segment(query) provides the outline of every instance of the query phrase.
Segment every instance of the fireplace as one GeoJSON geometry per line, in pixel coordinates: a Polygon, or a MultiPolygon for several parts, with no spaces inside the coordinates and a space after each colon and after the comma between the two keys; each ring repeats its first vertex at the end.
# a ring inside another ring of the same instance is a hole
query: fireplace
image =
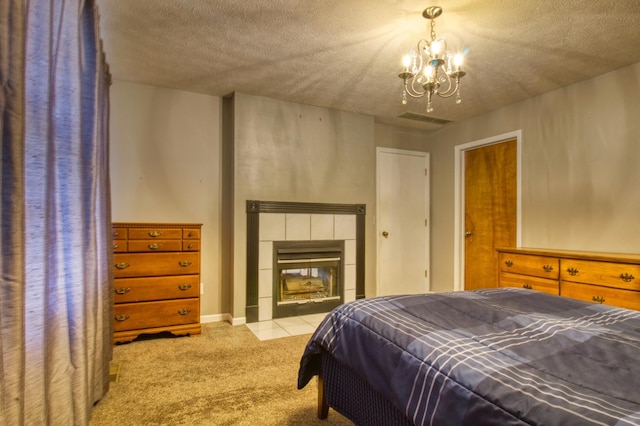
{"type": "Polygon", "coordinates": [[[327,312],[343,303],[344,251],[344,241],[328,240],[314,240],[310,241],[273,241],[273,269],[274,273],[273,284],[273,318],[278,318],[323,312],[327,312]]]}
{"type": "Polygon", "coordinates": [[[328,312],[336,305],[365,297],[364,292],[365,229],[366,207],[361,204],[333,204],[247,200],[246,319],[248,323],[302,314],[328,312]],[[275,258],[278,248],[285,250],[280,254],[290,258],[281,264],[286,274],[312,277],[301,283],[293,283],[301,291],[303,285],[310,281],[309,287],[320,287],[319,279],[321,272],[324,280],[333,269],[336,278],[334,283],[321,291],[307,292],[306,300],[295,300],[287,282],[288,297],[278,303],[279,289],[275,290],[274,282],[280,283],[280,273],[275,258]],[[313,266],[300,265],[299,259],[310,259],[315,261],[313,266]],[[293,253],[300,248],[306,251],[313,246],[310,254],[293,253]],[[333,262],[336,257],[340,258],[340,266],[322,262],[333,262]],[[319,241],[330,243],[328,247],[316,247],[319,241]],[[288,246],[275,246],[284,241],[288,246]],[[320,298],[320,293],[329,295],[320,298]],[[336,287],[338,294],[332,293],[336,287]]]}

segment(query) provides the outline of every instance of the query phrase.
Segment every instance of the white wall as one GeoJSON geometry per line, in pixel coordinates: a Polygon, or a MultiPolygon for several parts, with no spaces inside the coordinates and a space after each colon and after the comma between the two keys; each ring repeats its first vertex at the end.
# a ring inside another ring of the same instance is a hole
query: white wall
{"type": "Polygon", "coordinates": [[[115,80],[110,92],[110,164],[112,199],[112,221],[117,222],[167,222],[202,223],[201,268],[201,280],[205,285],[201,301],[201,315],[221,314],[220,258],[221,162],[221,98],[115,80]]]}
{"type": "Polygon", "coordinates": [[[454,249],[454,146],[522,129],[522,247],[633,253],[640,253],[640,188],[640,64],[628,67],[479,116],[453,124],[429,135],[428,150],[432,158],[431,191],[432,212],[432,288],[437,291],[452,290],[454,249]]]}

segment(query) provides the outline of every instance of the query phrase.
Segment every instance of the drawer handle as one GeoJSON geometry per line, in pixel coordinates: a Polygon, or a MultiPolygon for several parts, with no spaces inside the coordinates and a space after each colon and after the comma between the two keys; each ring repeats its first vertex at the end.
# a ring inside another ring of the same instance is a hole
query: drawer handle
{"type": "Polygon", "coordinates": [[[181,284],[177,287],[181,290],[184,291],[189,290],[192,286],[189,284],[181,284]]]}
{"type": "Polygon", "coordinates": [[[182,309],[178,311],[179,316],[180,315],[184,315],[183,316],[188,314],[192,311],[190,309],[186,308],[184,309],[182,309]]]}
{"type": "Polygon", "coordinates": [[[544,271],[549,272],[553,271],[553,266],[549,265],[544,265],[543,267],[544,271]]]}
{"type": "Polygon", "coordinates": [[[115,264],[116,268],[121,269],[125,269],[129,267],[130,265],[129,263],[123,262],[121,263],[119,263],[115,264]]]}
{"type": "Polygon", "coordinates": [[[191,265],[193,263],[189,261],[181,261],[179,262],[178,262],[180,266],[185,267],[187,267],[191,265]]]}
{"type": "Polygon", "coordinates": [[[593,296],[592,299],[594,302],[599,303],[601,304],[605,302],[605,298],[600,296],[593,296]]]}
{"type": "Polygon", "coordinates": [[[122,295],[127,293],[132,289],[128,288],[115,288],[115,293],[122,295]]]}
{"type": "Polygon", "coordinates": [[[125,321],[128,319],[129,319],[129,315],[117,315],[116,314],[115,319],[120,322],[125,321]]]}
{"type": "Polygon", "coordinates": [[[113,250],[115,250],[120,246],[118,244],[113,244],[113,250]]]}
{"type": "Polygon", "coordinates": [[[580,272],[575,268],[571,268],[573,267],[569,268],[568,267],[567,272],[570,274],[568,275],[574,276],[578,274],[580,272]]]}
{"type": "Polygon", "coordinates": [[[117,237],[119,234],[119,232],[117,231],[113,231],[112,234],[113,237],[117,237]]]}
{"type": "Polygon", "coordinates": [[[156,250],[161,248],[162,246],[162,244],[154,243],[152,243],[148,245],[148,248],[152,250],[156,250]]]}
{"type": "Polygon", "coordinates": [[[523,288],[528,289],[532,289],[532,288],[531,284],[525,283],[523,284],[523,288]]]}
{"type": "Polygon", "coordinates": [[[193,237],[194,233],[193,232],[189,232],[188,235],[188,237],[193,237]]]}
{"type": "Polygon", "coordinates": [[[153,238],[160,237],[158,236],[162,235],[162,232],[158,231],[151,231],[147,233],[149,234],[148,235],[153,238]]]}
{"type": "Polygon", "coordinates": [[[505,260],[505,264],[507,267],[511,267],[513,266],[513,262],[511,260],[507,260],[506,262],[505,260]]]}
{"type": "Polygon", "coordinates": [[[620,276],[621,279],[625,282],[630,282],[634,280],[634,276],[630,274],[626,273],[622,273],[620,276]]]}
{"type": "Polygon", "coordinates": [[[188,249],[189,249],[193,248],[193,244],[188,244],[188,249]]]}

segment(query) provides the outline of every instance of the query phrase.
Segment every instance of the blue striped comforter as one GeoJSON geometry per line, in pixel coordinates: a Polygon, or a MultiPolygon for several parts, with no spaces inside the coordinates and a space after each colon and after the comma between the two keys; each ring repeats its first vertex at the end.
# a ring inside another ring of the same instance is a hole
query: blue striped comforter
{"type": "Polygon", "coordinates": [[[343,364],[351,368],[416,424],[433,425],[640,425],[640,312],[609,307],[521,289],[492,289],[476,291],[383,297],[360,300],[340,306],[329,314],[315,332],[303,353],[297,387],[302,388],[320,369],[320,350],[327,351],[343,364]]]}

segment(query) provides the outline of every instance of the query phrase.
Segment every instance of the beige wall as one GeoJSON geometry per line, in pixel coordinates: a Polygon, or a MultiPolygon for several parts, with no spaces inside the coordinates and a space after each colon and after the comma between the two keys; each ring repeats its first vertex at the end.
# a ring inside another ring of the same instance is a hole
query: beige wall
{"type": "Polygon", "coordinates": [[[246,281],[246,200],[313,202],[355,204],[366,204],[365,294],[372,295],[375,290],[375,229],[373,223],[373,215],[375,211],[375,153],[373,117],[237,93],[234,97],[234,229],[233,318],[245,317],[246,281]]]}
{"type": "Polygon", "coordinates": [[[112,215],[114,221],[187,222],[203,223],[202,278],[204,285],[201,308],[204,319],[221,319],[228,313],[240,321],[245,317],[246,245],[246,216],[245,201],[249,199],[357,204],[367,204],[366,235],[366,294],[372,295],[375,290],[375,230],[372,222],[375,209],[375,161],[374,126],[372,117],[240,94],[235,95],[233,145],[234,157],[233,256],[223,253],[222,240],[222,190],[224,183],[222,177],[222,98],[115,80],[111,90],[111,153],[112,215]],[[231,259],[233,263],[231,282],[222,283],[221,258],[231,259]]]}
{"type": "Polygon", "coordinates": [[[375,123],[375,133],[374,135],[376,147],[380,147],[413,151],[427,152],[427,143],[429,135],[426,131],[408,128],[401,128],[379,123],[375,123]]]}
{"type": "Polygon", "coordinates": [[[640,95],[640,63],[493,112],[453,124],[430,135],[428,146],[432,165],[431,184],[432,288],[437,291],[451,290],[453,281],[454,247],[454,146],[518,130],[522,130],[522,224],[522,246],[530,247],[635,253],[640,253],[640,188],[640,95]]]}
{"type": "Polygon", "coordinates": [[[201,301],[201,314],[206,315],[222,313],[220,277],[220,241],[221,141],[221,102],[220,98],[114,80],[110,93],[110,164],[112,199],[112,218],[114,222],[175,222],[202,223],[201,280],[205,285],[201,301]]]}
{"type": "Polygon", "coordinates": [[[233,276],[230,283],[221,284],[221,268],[222,115],[221,98],[118,81],[111,87],[111,172],[114,221],[203,222],[203,316],[231,313],[237,318],[244,317],[245,289],[245,265],[246,199],[366,204],[366,295],[375,295],[375,146],[430,152],[431,169],[431,283],[433,291],[453,290],[454,258],[454,146],[518,130],[522,130],[522,246],[640,253],[640,192],[637,187],[640,180],[640,64],[626,68],[483,115],[455,123],[431,134],[374,123],[372,117],[236,93],[234,129],[235,159],[233,276]]]}

